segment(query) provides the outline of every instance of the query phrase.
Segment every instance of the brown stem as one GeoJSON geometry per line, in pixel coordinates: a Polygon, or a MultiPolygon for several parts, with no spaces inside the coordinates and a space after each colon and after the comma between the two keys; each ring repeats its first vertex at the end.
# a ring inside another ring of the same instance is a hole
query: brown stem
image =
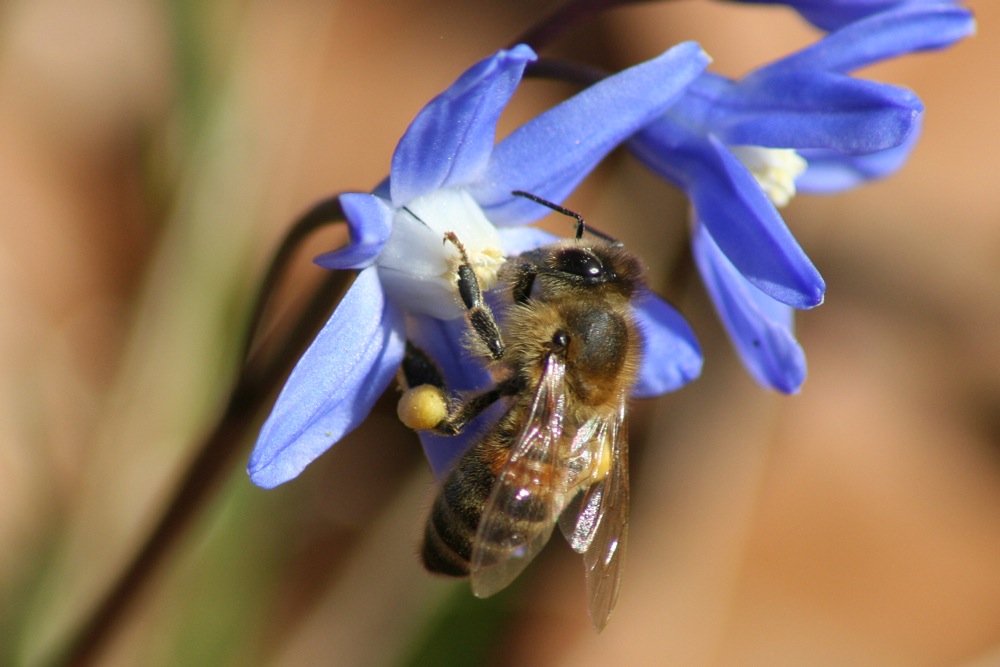
{"type": "Polygon", "coordinates": [[[649,2],[654,0],[570,0],[547,17],[512,41],[508,48],[512,47],[518,44],[525,44],[538,51],[545,47],[561,34],[578,23],[602,11],[616,7],[643,2],[649,2]]]}
{"type": "Polygon", "coordinates": [[[573,61],[553,58],[542,58],[528,64],[525,70],[525,77],[532,78],[547,79],[575,84],[585,87],[589,86],[609,76],[609,72],[598,68],[573,61]]]}
{"type": "MultiPolygon", "coordinates": [[[[262,351],[245,362],[221,416],[200,446],[181,479],[172,499],[146,540],[57,658],[50,664],[80,667],[96,664],[103,649],[116,632],[160,565],[172,551],[231,467],[245,440],[246,433],[263,407],[330,312],[330,306],[343,291],[352,273],[330,272],[318,287],[293,328],[271,356],[262,351]]],[[[273,290],[295,250],[311,232],[323,225],[343,218],[339,206],[326,199],[302,217],[293,227],[276,253],[266,276],[251,321],[250,340],[273,290]]]]}
{"type": "Polygon", "coordinates": [[[335,195],[320,201],[299,217],[285,236],[280,246],[275,252],[267,271],[261,283],[256,302],[249,321],[241,361],[246,362],[259,325],[270,299],[271,293],[279,282],[296,250],[306,238],[319,228],[346,219],[339,200],[339,195],[335,195]]]}

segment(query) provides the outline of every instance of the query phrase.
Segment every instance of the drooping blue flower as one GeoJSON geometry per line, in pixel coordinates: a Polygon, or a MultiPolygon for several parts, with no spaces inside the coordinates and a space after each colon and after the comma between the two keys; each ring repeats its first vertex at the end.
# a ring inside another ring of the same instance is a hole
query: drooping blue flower
{"type": "Polygon", "coordinates": [[[693,254],[714,304],[745,365],[760,383],[784,392],[796,392],[806,375],[805,356],[794,337],[792,309],[812,308],[822,302],[825,284],[774,208],[800,189],[819,192],[840,190],[889,173],[903,164],[919,133],[922,104],[912,92],[895,86],[850,77],[847,72],[885,59],[917,51],[942,48],[974,32],[972,13],[951,3],[913,3],[851,23],[806,48],[735,81],[705,72],[669,111],[633,138],[629,147],[647,166],[685,191],[693,204],[693,254]]]}
{"type": "Polygon", "coordinates": [[[833,31],[853,22],[881,12],[892,11],[906,7],[917,7],[935,4],[940,4],[941,0],[733,0],[738,2],[760,4],[783,4],[795,9],[800,15],[814,25],[824,30],[833,31]]]}
{"type": "MultiPolygon", "coordinates": [[[[346,193],[339,197],[350,230],[350,245],[316,259],[325,268],[361,270],[356,280],[323,329],[296,365],[261,431],[247,469],[253,482],[268,489],[296,477],[308,464],[366,418],[376,399],[389,385],[401,362],[407,336],[425,349],[439,362],[452,389],[480,387],[487,377],[461,357],[459,337],[463,324],[453,276],[459,259],[455,246],[443,243],[445,231],[457,233],[482,284],[490,287],[505,256],[546,243],[548,235],[520,226],[542,217],[547,210],[510,192],[523,189],[552,201],[561,201],[610,150],[663,112],[706,67],[708,58],[696,44],[686,42],[660,56],[601,81],[515,130],[495,145],[496,122],[535,55],[526,45],[501,51],[474,66],[419,112],[395,149],[389,178],[372,193],[346,193]]],[[[644,396],[673,390],[699,375],[702,357],[692,332],[678,313],[652,295],[638,309],[646,330],[646,355],[636,392],[644,396]]],[[[441,472],[466,443],[459,438],[423,438],[433,469],[441,472]]]]}

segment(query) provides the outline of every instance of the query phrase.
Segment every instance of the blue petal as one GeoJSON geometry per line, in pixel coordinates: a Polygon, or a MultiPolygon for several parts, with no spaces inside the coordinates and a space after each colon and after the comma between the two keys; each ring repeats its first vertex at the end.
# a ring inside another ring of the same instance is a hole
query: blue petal
{"type": "Polygon", "coordinates": [[[670,115],[701,125],[729,145],[755,145],[779,148],[828,148],[849,154],[864,154],[892,148],[904,142],[916,124],[923,105],[913,93],[903,88],[854,78],[841,74],[811,70],[791,70],[764,76],[752,75],[737,83],[725,85],[716,78],[704,75],[689,88],[689,93],[670,111],[670,115]]]}
{"type": "Polygon", "coordinates": [[[701,135],[665,117],[648,127],[630,142],[630,148],[647,166],[685,190],[702,220],[724,252],[742,274],[761,290],[780,301],[797,308],[809,308],[821,304],[826,284],[794,238],[775,208],[749,171],[715,137],[701,135]]]}
{"type": "Polygon", "coordinates": [[[311,462],[363,421],[396,372],[403,355],[403,316],[400,310],[385,298],[376,269],[372,267],[361,272],[330,319],[294,368],[261,431],[249,462],[248,471],[254,484],[266,488],[271,488],[294,478],[311,462]]]}
{"type": "Polygon", "coordinates": [[[904,5],[916,5],[941,4],[940,1],[930,0],[740,0],[745,3],[760,4],[781,4],[790,6],[800,13],[805,19],[823,30],[832,31],[870,15],[894,9],[904,5]]]}
{"type": "Polygon", "coordinates": [[[701,373],[703,357],[695,335],[682,315],[664,300],[651,292],[644,290],[634,302],[634,312],[643,336],[642,361],[638,382],[631,392],[634,397],[645,398],[676,390],[698,377],[701,373]]]}
{"type": "Polygon", "coordinates": [[[492,380],[481,361],[468,353],[464,341],[469,331],[469,326],[465,317],[446,321],[424,316],[411,316],[408,321],[407,332],[409,339],[428,354],[436,363],[444,375],[449,392],[476,390],[482,389],[490,385],[492,380]]]}
{"type": "Polygon", "coordinates": [[[528,46],[520,45],[508,50],[502,50],[472,67],[444,92],[422,109],[404,134],[393,155],[391,169],[391,200],[396,207],[404,205],[413,199],[444,187],[465,185],[477,177],[485,167],[494,146],[497,120],[520,82],[526,64],[537,57],[528,46]]]}
{"type": "MultiPolygon", "coordinates": [[[[793,0],[782,4],[788,4],[792,6],[807,20],[823,30],[834,30],[852,22],[874,13],[880,12],[906,1],[907,0],[793,0]]],[[[776,0],[763,0],[769,4],[776,0]]]]}
{"type": "Polygon", "coordinates": [[[394,211],[389,202],[377,196],[360,193],[346,193],[339,196],[340,203],[345,215],[349,227],[350,241],[346,247],[320,255],[314,259],[315,263],[327,269],[361,269],[372,265],[381,251],[391,232],[394,211]]]}
{"type": "Polygon", "coordinates": [[[847,72],[894,57],[918,51],[944,48],[975,32],[975,21],[971,11],[951,3],[942,2],[931,4],[910,4],[897,9],[876,14],[847,25],[806,48],[759,70],[758,74],[768,76],[779,71],[799,69],[819,69],[847,72]]]}
{"type": "Polygon", "coordinates": [[[785,393],[797,392],[806,376],[806,362],[804,352],[792,333],[792,308],[772,299],[745,280],[719,249],[704,226],[696,223],[692,239],[694,258],[716,308],[745,366],[759,383],[785,393]]]}
{"type": "Polygon", "coordinates": [[[613,148],[672,104],[688,85],[707,65],[708,57],[697,44],[690,42],[675,47],[657,58],[625,70],[595,84],[519,128],[496,146],[484,176],[469,189],[492,221],[499,225],[525,224],[543,217],[548,211],[534,203],[511,195],[512,190],[524,190],[554,202],[562,201],[575,187],[613,148]]]}
{"type": "Polygon", "coordinates": [[[804,150],[799,153],[809,163],[806,171],[796,179],[796,187],[800,192],[817,193],[832,193],[849,189],[871,180],[884,177],[894,173],[903,166],[916,144],[920,134],[919,124],[902,145],[887,150],[860,156],[852,156],[826,150],[804,150]]]}

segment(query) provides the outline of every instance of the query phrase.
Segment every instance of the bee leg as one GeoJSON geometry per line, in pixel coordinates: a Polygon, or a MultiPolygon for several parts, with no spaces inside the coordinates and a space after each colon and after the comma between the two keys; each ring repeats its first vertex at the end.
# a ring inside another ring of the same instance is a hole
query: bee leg
{"type": "Polygon", "coordinates": [[[437,365],[424,350],[407,340],[405,346],[404,356],[401,367],[403,384],[409,389],[422,385],[431,385],[444,391],[446,386],[443,376],[437,365]]]}
{"type": "Polygon", "coordinates": [[[428,354],[408,340],[402,365],[402,383],[406,389],[397,406],[397,414],[404,425],[415,430],[429,430],[440,435],[456,435],[462,432],[467,425],[486,409],[502,397],[518,394],[523,388],[523,380],[512,378],[499,382],[492,389],[471,396],[460,403],[448,399],[443,375],[428,354]]]}
{"type": "Polygon", "coordinates": [[[466,426],[494,403],[501,398],[518,394],[523,390],[523,381],[516,377],[499,382],[491,389],[481,393],[470,396],[455,409],[451,411],[447,419],[433,427],[435,432],[442,435],[458,435],[466,426]]]}
{"type": "Polygon", "coordinates": [[[493,314],[483,297],[479,282],[463,244],[453,232],[446,232],[444,241],[449,241],[456,246],[460,254],[462,261],[457,270],[457,285],[460,297],[468,313],[470,325],[476,335],[485,346],[491,357],[495,360],[502,359],[504,352],[504,345],[499,327],[493,314]]]}
{"type": "Polygon", "coordinates": [[[511,286],[512,298],[515,303],[524,304],[529,300],[532,287],[538,271],[530,264],[526,263],[519,266],[515,269],[515,274],[516,278],[512,281],[511,286]]]}
{"type": "Polygon", "coordinates": [[[440,423],[447,421],[450,410],[450,405],[446,395],[446,388],[443,375],[428,354],[407,339],[399,381],[406,388],[397,405],[397,415],[401,422],[409,428],[416,430],[433,430],[440,423]]]}

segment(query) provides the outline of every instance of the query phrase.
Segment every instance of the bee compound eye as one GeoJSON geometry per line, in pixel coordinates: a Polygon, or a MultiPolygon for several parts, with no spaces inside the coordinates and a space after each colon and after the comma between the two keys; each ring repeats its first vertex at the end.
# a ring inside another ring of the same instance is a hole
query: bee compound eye
{"type": "Polygon", "coordinates": [[[579,248],[567,248],[560,253],[556,261],[556,268],[562,272],[590,279],[597,279],[602,277],[605,272],[603,264],[593,253],[579,248]]]}

